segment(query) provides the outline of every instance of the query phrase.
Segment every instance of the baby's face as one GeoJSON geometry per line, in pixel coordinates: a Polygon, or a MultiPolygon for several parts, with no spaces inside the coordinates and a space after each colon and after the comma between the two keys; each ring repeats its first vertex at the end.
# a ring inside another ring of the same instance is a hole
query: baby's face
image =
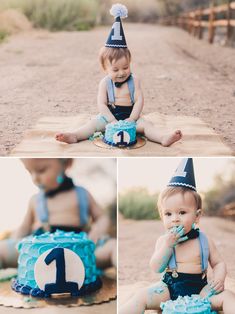
{"type": "Polygon", "coordinates": [[[108,60],[105,65],[106,67],[106,73],[109,75],[113,82],[122,82],[126,80],[129,76],[131,73],[130,66],[130,62],[125,58],[127,57],[122,57],[121,59],[117,60],[113,60],[111,64],[108,60]]]}
{"type": "Polygon", "coordinates": [[[59,159],[49,158],[48,159],[44,158],[34,158],[26,159],[22,159],[22,163],[23,162],[25,167],[29,172],[35,185],[36,185],[40,188],[41,188],[46,192],[54,189],[58,187],[59,184],[57,182],[57,176],[63,171],[63,167],[59,159]]]}
{"type": "Polygon", "coordinates": [[[161,214],[164,226],[166,230],[168,230],[175,226],[183,225],[184,229],[184,234],[190,231],[193,223],[198,223],[199,219],[199,215],[197,215],[197,211],[196,204],[195,200],[193,196],[190,192],[186,192],[185,194],[177,193],[165,198],[162,202],[161,214]]]}

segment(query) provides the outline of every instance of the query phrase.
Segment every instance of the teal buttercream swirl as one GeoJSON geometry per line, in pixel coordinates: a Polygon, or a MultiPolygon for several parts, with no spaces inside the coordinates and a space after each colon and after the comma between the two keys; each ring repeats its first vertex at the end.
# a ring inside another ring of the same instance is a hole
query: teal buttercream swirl
{"type": "Polygon", "coordinates": [[[134,121],[119,120],[119,121],[115,123],[111,123],[106,126],[106,129],[109,129],[110,128],[114,130],[118,130],[122,129],[122,130],[135,128],[136,126],[136,122],[134,121]]]}
{"type": "Polygon", "coordinates": [[[162,302],[160,306],[163,311],[162,314],[185,314],[189,313],[194,314],[216,314],[217,312],[211,310],[211,304],[208,298],[203,298],[199,296],[201,295],[194,295],[190,296],[183,296],[185,297],[179,296],[175,301],[171,300],[164,302],[162,302]]]}
{"type": "Polygon", "coordinates": [[[60,230],[56,230],[54,233],[46,232],[39,235],[31,235],[27,237],[24,238],[19,244],[19,250],[21,246],[21,245],[25,243],[43,243],[47,244],[52,243],[62,243],[67,242],[72,243],[70,242],[78,241],[81,243],[86,243],[88,242],[93,243],[90,239],[89,241],[87,234],[84,232],[77,233],[73,232],[65,232],[60,230]]]}

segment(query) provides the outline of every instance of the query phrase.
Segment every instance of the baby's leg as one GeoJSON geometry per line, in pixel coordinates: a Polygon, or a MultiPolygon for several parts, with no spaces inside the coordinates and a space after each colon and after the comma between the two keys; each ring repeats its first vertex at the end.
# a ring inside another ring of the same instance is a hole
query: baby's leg
{"type": "Polygon", "coordinates": [[[79,128],[76,132],[70,133],[57,133],[55,137],[57,139],[56,140],[70,144],[79,142],[80,141],[88,139],[91,136],[97,131],[103,131],[105,128],[106,123],[99,118],[99,116],[95,117],[97,118],[92,119],[86,123],[86,124],[79,128]]]}
{"type": "Polygon", "coordinates": [[[224,314],[234,314],[235,304],[235,294],[232,292],[228,290],[224,290],[224,291],[218,294],[211,297],[210,299],[213,311],[214,310],[223,310],[224,314]]]}
{"type": "Polygon", "coordinates": [[[3,240],[0,241],[0,268],[17,267],[18,252],[17,251],[16,246],[18,241],[10,238],[9,239],[3,240]]]}
{"type": "Polygon", "coordinates": [[[119,310],[119,314],[143,314],[145,310],[150,309],[156,310],[160,309],[160,303],[166,301],[170,299],[170,296],[168,288],[163,282],[159,282],[149,287],[145,288],[144,288],[139,291],[127,301],[124,305],[120,306],[119,310]]]}
{"type": "Polygon", "coordinates": [[[142,118],[140,118],[137,122],[137,132],[143,133],[147,138],[148,140],[159,143],[164,146],[169,146],[175,142],[181,139],[183,133],[179,130],[169,133],[165,133],[164,129],[162,128],[157,128],[153,123],[142,118]]]}
{"type": "Polygon", "coordinates": [[[116,239],[110,239],[102,246],[98,247],[95,251],[97,266],[100,268],[106,268],[110,266],[114,266],[117,267],[117,243],[116,239]]]}

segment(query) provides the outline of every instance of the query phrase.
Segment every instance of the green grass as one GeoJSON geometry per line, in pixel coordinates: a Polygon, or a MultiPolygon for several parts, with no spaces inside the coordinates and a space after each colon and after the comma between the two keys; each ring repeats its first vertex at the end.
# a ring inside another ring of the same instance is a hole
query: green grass
{"type": "Polygon", "coordinates": [[[126,218],[138,220],[142,220],[159,219],[159,217],[158,212],[156,208],[157,199],[157,195],[150,195],[147,190],[141,188],[137,189],[134,189],[129,191],[124,194],[119,195],[119,210],[123,215],[126,218]]]}
{"type": "Polygon", "coordinates": [[[11,8],[19,9],[22,13],[26,15],[28,19],[32,22],[35,27],[44,28],[48,29],[52,31],[63,30],[73,31],[74,30],[87,30],[93,27],[96,23],[96,17],[98,8],[98,4],[97,0],[19,0],[1,0],[0,5],[0,9],[4,9],[11,8]]]}

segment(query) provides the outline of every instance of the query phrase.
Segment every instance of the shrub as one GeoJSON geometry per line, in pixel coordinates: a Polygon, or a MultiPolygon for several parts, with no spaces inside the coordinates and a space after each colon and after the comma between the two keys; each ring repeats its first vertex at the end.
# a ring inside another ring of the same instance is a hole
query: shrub
{"type": "Polygon", "coordinates": [[[98,8],[98,4],[97,0],[29,0],[23,0],[19,1],[13,0],[2,0],[4,1],[0,4],[0,8],[5,9],[10,8],[14,8],[18,9],[27,16],[29,20],[33,23],[35,27],[45,28],[53,31],[60,30],[85,30],[89,29],[95,25],[96,21],[96,16],[98,8]]]}
{"type": "Polygon", "coordinates": [[[134,219],[139,220],[157,219],[159,218],[157,209],[156,208],[157,199],[157,195],[150,195],[147,190],[142,188],[137,188],[139,189],[132,189],[125,193],[120,195],[119,200],[119,210],[123,215],[126,218],[134,219]]]}
{"type": "Polygon", "coordinates": [[[220,215],[221,213],[221,209],[225,206],[230,203],[235,202],[235,179],[234,175],[235,167],[235,163],[232,159],[228,164],[228,168],[224,170],[224,174],[219,174],[215,177],[214,182],[214,183],[211,189],[205,193],[205,196],[203,202],[203,206],[205,210],[208,215],[220,215]],[[226,174],[226,170],[228,171],[227,176],[226,174]]]}
{"type": "Polygon", "coordinates": [[[4,30],[0,30],[0,44],[3,40],[4,42],[4,40],[8,35],[8,33],[4,30]]]}

